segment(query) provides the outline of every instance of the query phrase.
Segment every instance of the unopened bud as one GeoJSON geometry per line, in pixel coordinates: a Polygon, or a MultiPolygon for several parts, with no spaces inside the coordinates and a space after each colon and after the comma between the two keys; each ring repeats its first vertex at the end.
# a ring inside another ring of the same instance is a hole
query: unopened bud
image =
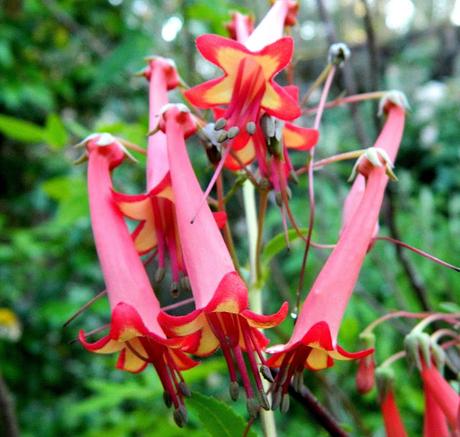
{"type": "Polygon", "coordinates": [[[372,390],[375,384],[375,364],[373,354],[367,356],[360,359],[358,364],[358,368],[355,379],[357,390],[362,395],[367,393],[372,390]]]}
{"type": "Polygon", "coordinates": [[[351,57],[351,52],[347,45],[343,43],[335,43],[330,46],[328,56],[328,60],[329,64],[336,65],[342,67],[345,61],[346,61],[351,57]]]}

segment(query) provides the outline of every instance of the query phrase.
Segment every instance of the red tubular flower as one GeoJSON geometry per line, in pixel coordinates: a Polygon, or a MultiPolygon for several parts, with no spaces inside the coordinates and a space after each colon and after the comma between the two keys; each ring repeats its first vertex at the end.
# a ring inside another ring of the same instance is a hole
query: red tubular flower
{"type": "Polygon", "coordinates": [[[288,313],[286,302],[277,314],[270,316],[258,315],[248,310],[248,289],[236,271],[224,241],[208,206],[201,208],[192,224],[191,219],[196,211],[203,194],[192,168],[186,149],[183,132],[190,121],[190,114],[179,106],[168,110],[164,114],[164,118],[171,169],[171,178],[175,201],[178,225],[185,262],[195,300],[196,310],[187,315],[175,317],[164,313],[160,314],[159,321],[167,333],[172,336],[187,336],[196,332],[200,332],[200,340],[198,346],[186,350],[199,356],[207,356],[221,348],[229,370],[231,383],[230,390],[233,400],[238,394],[237,372],[240,374],[248,400],[248,409],[252,415],[257,413],[258,405],[251,382],[251,372],[263,407],[268,407],[257,365],[256,356],[263,360],[261,351],[269,342],[257,328],[270,328],[280,323],[288,313]],[[246,367],[243,352],[247,355],[250,371],[246,367]]]}
{"type": "Polygon", "coordinates": [[[108,134],[96,134],[88,139],[86,144],[89,161],[88,168],[88,185],[92,227],[97,251],[110,303],[112,314],[109,334],[94,343],[87,342],[84,331],[80,331],[79,340],[87,350],[102,354],[120,352],[116,368],[136,373],[142,371],[150,362],[155,367],[165,391],[165,399],[175,407],[175,421],[182,426],[186,419],[182,393],[187,391],[180,372],[198,364],[179,349],[192,347],[197,338],[167,339],[156,318],[161,309],[154,294],[143,265],[135,249],[127,227],[115,203],[112,189],[111,170],[121,163],[125,155],[122,146],[108,134]]]}
{"type": "Polygon", "coordinates": [[[452,430],[460,431],[457,416],[460,405],[460,398],[453,388],[443,377],[435,365],[427,366],[424,360],[421,360],[422,364],[421,375],[423,381],[425,392],[429,394],[429,395],[446,417],[449,424],[452,430]]]}
{"type": "MultiPolygon", "coordinates": [[[[384,167],[372,167],[368,174],[365,191],[349,225],[344,229],[337,244],[315,281],[304,303],[291,338],[287,344],[272,347],[267,351],[274,355],[268,360],[268,365],[280,368],[275,385],[275,390],[285,394],[292,376],[302,372],[303,368],[319,370],[333,365],[334,359],[345,360],[360,358],[372,352],[372,348],[356,353],[347,353],[337,343],[337,337],[343,315],[357,280],[369,245],[373,236],[388,179],[384,167]]],[[[384,127],[374,146],[384,148],[393,160],[400,144],[404,123],[404,108],[391,104],[388,109],[388,116],[384,127]]]]}
{"type": "Polygon", "coordinates": [[[395,401],[393,390],[390,388],[388,388],[385,393],[382,401],[381,402],[381,410],[384,421],[386,433],[387,437],[408,437],[398,408],[395,401]]]}
{"type": "Polygon", "coordinates": [[[423,437],[448,437],[450,433],[448,427],[446,417],[443,411],[439,406],[430,390],[424,386],[425,406],[424,420],[423,431],[423,437]]]}

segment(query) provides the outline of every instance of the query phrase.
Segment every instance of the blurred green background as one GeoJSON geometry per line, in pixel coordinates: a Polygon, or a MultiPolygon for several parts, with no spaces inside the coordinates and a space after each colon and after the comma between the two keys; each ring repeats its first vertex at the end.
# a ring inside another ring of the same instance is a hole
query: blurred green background
{"type": "MultiPolygon", "coordinates": [[[[147,84],[132,74],[143,67],[145,55],[156,54],[174,58],[185,81],[194,85],[216,74],[196,53],[193,38],[205,32],[224,33],[229,10],[253,11],[259,19],[268,8],[267,1],[187,0],[180,1],[106,0],[87,2],[72,0],[1,0],[0,12],[0,291],[0,373],[14,401],[22,436],[181,436],[205,436],[198,398],[190,402],[190,419],[186,431],[177,429],[162,402],[160,385],[152,368],[136,376],[114,370],[115,356],[94,356],[72,341],[80,329],[92,329],[108,322],[108,304],[100,300],[64,331],[62,325],[69,316],[104,287],[93,244],[88,213],[84,166],[71,165],[77,154],[70,146],[94,131],[108,131],[145,147],[147,127],[147,84]]],[[[406,93],[412,106],[396,170],[400,182],[391,186],[392,195],[382,214],[381,234],[389,235],[389,223],[404,241],[460,265],[460,81],[459,76],[460,2],[451,0],[356,0],[301,1],[298,24],[291,30],[296,42],[296,82],[304,91],[325,65],[329,42],[335,36],[349,45],[353,52],[348,73],[341,72],[331,93],[333,97],[354,86],[358,92],[398,88],[406,93]],[[366,25],[366,5],[371,14],[376,46],[370,47],[379,62],[369,61],[369,29],[366,25]],[[329,18],[320,13],[319,3],[326,5],[329,18]]],[[[341,344],[350,350],[359,349],[358,334],[368,323],[390,310],[453,309],[458,301],[460,285],[459,275],[406,252],[402,261],[391,244],[379,241],[368,257],[340,333],[341,344]]],[[[305,383],[353,436],[385,435],[375,392],[360,397],[354,388],[355,363],[339,363],[330,370],[305,375],[305,383]]],[[[364,103],[353,114],[345,107],[326,111],[316,157],[372,145],[378,126],[373,103],[364,103]]],[[[342,163],[316,174],[317,216],[314,241],[334,243],[340,226],[340,210],[349,186],[346,182],[352,163],[342,163]]],[[[264,313],[276,310],[284,299],[294,300],[303,248],[297,240],[288,254],[284,249],[267,264],[268,282],[264,289],[264,313]]],[[[403,361],[396,366],[401,379],[396,392],[406,425],[416,436],[421,434],[423,401],[419,378],[403,361]]],[[[185,375],[193,391],[229,402],[224,361],[216,355],[185,375]]],[[[280,436],[317,436],[326,434],[294,400],[287,415],[275,414],[280,436]]],[[[396,321],[377,331],[377,361],[381,361],[402,348],[402,336],[414,323],[396,321]]],[[[247,239],[240,192],[229,205],[229,214],[242,266],[247,265],[247,239]]],[[[144,190],[143,160],[140,165],[126,165],[114,174],[117,188],[132,193],[144,190]]],[[[308,224],[305,176],[294,189],[292,208],[301,226],[308,224]]],[[[192,141],[189,148],[203,187],[212,173],[202,149],[192,141]]],[[[280,212],[271,201],[265,236],[267,241],[281,231],[280,212]]],[[[328,252],[312,250],[304,296],[328,252]]],[[[283,341],[293,327],[291,318],[277,331],[268,333],[274,343],[283,341]]],[[[243,400],[231,406],[244,419],[246,414],[243,400]]],[[[299,153],[292,158],[297,165],[304,163],[305,156],[299,153]]],[[[165,291],[159,290],[164,304],[172,301],[165,291]]],[[[226,173],[225,182],[228,188],[235,177],[226,173]]],[[[312,125],[312,117],[303,119],[304,126],[312,125]]],[[[181,102],[181,96],[174,91],[171,98],[181,102]]],[[[253,431],[261,433],[258,422],[253,431]]]]}

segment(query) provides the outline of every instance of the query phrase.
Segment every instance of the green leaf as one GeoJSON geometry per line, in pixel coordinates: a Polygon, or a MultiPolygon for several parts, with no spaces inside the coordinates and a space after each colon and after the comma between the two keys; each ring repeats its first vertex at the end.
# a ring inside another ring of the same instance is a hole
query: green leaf
{"type": "Polygon", "coordinates": [[[10,138],[18,141],[25,142],[37,143],[43,141],[45,134],[45,129],[33,123],[19,119],[13,117],[0,114],[0,132],[6,136],[10,138]]]}
{"type": "MultiPolygon", "coordinates": [[[[235,411],[223,402],[211,397],[206,396],[199,393],[194,392],[192,397],[187,401],[187,405],[196,412],[203,426],[208,432],[211,437],[239,437],[243,434],[247,424],[245,420],[234,412],[235,411]]],[[[251,437],[257,437],[255,431],[251,429],[247,435],[251,437]]]]}
{"type": "MultiPolygon", "coordinates": [[[[284,233],[279,233],[268,242],[265,246],[262,252],[262,263],[266,265],[270,262],[271,259],[279,253],[286,248],[286,241],[284,233]]],[[[288,232],[288,239],[290,243],[300,238],[298,234],[295,229],[290,229],[288,232]]],[[[307,232],[307,228],[300,228],[301,233],[305,235],[307,232]]]]}
{"type": "Polygon", "coordinates": [[[46,123],[44,139],[51,146],[55,148],[61,148],[67,145],[68,141],[68,135],[65,127],[60,117],[56,114],[53,113],[48,116],[46,123]]]}

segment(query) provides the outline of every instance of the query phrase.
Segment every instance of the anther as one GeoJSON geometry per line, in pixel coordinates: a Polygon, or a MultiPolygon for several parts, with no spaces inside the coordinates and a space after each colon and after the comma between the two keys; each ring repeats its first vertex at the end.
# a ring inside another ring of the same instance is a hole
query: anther
{"type": "Polygon", "coordinates": [[[221,154],[217,147],[213,144],[209,144],[206,148],[206,153],[209,160],[212,164],[217,165],[221,159],[221,154]]]}
{"type": "Polygon", "coordinates": [[[254,135],[256,131],[256,124],[252,121],[251,121],[246,124],[246,130],[249,135],[254,135]]]}
{"type": "Polygon", "coordinates": [[[228,135],[227,131],[222,131],[218,137],[217,138],[217,142],[222,143],[226,141],[228,137],[228,135]]]}
{"type": "Polygon", "coordinates": [[[291,171],[288,178],[289,180],[290,181],[296,184],[300,183],[299,182],[299,179],[295,170],[291,170],[291,171]]]}
{"type": "Polygon", "coordinates": [[[274,379],[269,367],[265,365],[261,365],[260,368],[260,372],[264,378],[268,381],[272,383],[274,382],[274,379]]]}
{"type": "Polygon", "coordinates": [[[164,278],[166,273],[166,269],[162,267],[159,267],[156,271],[154,277],[154,279],[155,283],[159,284],[164,278]]]}
{"type": "Polygon", "coordinates": [[[189,279],[188,276],[183,276],[180,280],[180,284],[182,289],[186,292],[190,292],[191,290],[191,284],[189,279]]]}
{"type": "Polygon", "coordinates": [[[216,131],[224,129],[227,123],[227,120],[224,118],[220,118],[215,122],[214,129],[216,131]]]}
{"type": "Polygon", "coordinates": [[[179,384],[179,389],[183,396],[187,397],[191,397],[191,392],[189,388],[185,382],[183,381],[182,380],[179,384]]]}
{"type": "Polygon", "coordinates": [[[182,407],[180,407],[174,411],[173,416],[175,422],[177,426],[178,426],[181,428],[186,424],[187,420],[186,414],[184,417],[184,414],[182,410],[182,407]]]}
{"type": "Polygon", "coordinates": [[[296,373],[294,377],[293,382],[294,387],[297,392],[300,392],[303,386],[303,375],[302,371],[300,371],[296,373]]]}
{"type": "Polygon", "coordinates": [[[270,404],[268,398],[266,394],[263,390],[260,390],[259,393],[259,398],[260,404],[263,409],[267,411],[270,410],[270,404]]]}
{"type": "Polygon", "coordinates": [[[279,206],[277,207],[282,207],[283,203],[283,201],[282,196],[280,192],[278,192],[275,194],[275,198],[276,204],[279,206]]]}
{"type": "Polygon", "coordinates": [[[234,401],[236,401],[239,397],[239,385],[237,381],[231,381],[230,383],[229,390],[230,398],[234,401]]]}
{"type": "Polygon", "coordinates": [[[237,126],[234,126],[230,128],[227,133],[228,139],[232,139],[236,137],[239,134],[240,130],[237,126]]]}
{"type": "Polygon", "coordinates": [[[280,409],[283,414],[287,413],[289,409],[290,403],[289,393],[285,393],[282,398],[281,404],[281,408],[280,409]]]}
{"type": "Polygon", "coordinates": [[[254,398],[248,398],[247,401],[247,410],[250,416],[251,417],[256,418],[259,412],[260,408],[259,402],[254,398]]]}
{"type": "Polygon", "coordinates": [[[278,409],[281,403],[282,397],[281,388],[278,388],[280,389],[274,391],[272,394],[272,400],[271,409],[274,411],[278,409]]]}
{"type": "Polygon", "coordinates": [[[261,119],[261,127],[264,134],[266,138],[271,138],[275,136],[275,123],[274,119],[270,116],[266,114],[264,114],[261,119]]]}
{"type": "Polygon", "coordinates": [[[170,286],[170,291],[173,298],[177,298],[178,297],[180,293],[180,289],[179,288],[178,283],[174,282],[172,282],[170,286]]]}
{"type": "Polygon", "coordinates": [[[168,409],[169,408],[172,406],[172,400],[170,394],[167,392],[163,392],[163,399],[164,403],[168,409]]]}

